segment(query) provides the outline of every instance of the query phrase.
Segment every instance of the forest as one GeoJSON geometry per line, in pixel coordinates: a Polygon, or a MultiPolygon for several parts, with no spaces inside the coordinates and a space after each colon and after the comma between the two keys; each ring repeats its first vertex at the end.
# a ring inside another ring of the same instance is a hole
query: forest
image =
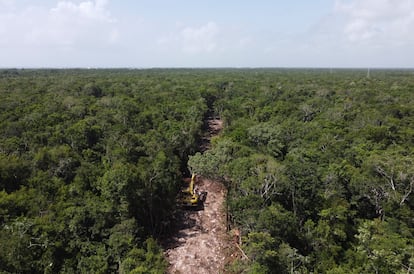
{"type": "Polygon", "coordinates": [[[228,227],[241,230],[241,247],[247,256],[235,259],[226,265],[225,273],[412,273],[414,269],[414,95],[414,70],[370,70],[354,69],[270,69],[0,69],[0,273],[164,273],[167,265],[159,239],[168,235],[173,225],[173,214],[177,207],[176,199],[182,177],[192,172],[223,182],[228,189],[226,204],[228,227]],[[212,139],[211,149],[203,153],[199,150],[206,115],[219,116],[225,125],[223,131],[212,139]]]}

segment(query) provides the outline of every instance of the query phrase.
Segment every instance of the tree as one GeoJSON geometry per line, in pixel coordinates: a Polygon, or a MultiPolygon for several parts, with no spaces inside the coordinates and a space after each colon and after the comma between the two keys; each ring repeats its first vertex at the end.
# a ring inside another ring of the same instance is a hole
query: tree
{"type": "Polygon", "coordinates": [[[358,233],[356,236],[358,242],[356,246],[357,260],[358,265],[363,265],[364,267],[363,272],[384,273],[408,273],[414,266],[414,251],[413,246],[410,240],[402,236],[393,229],[393,225],[391,223],[375,219],[377,220],[367,221],[363,222],[358,229],[358,233]]]}
{"type": "Polygon", "coordinates": [[[31,171],[29,163],[23,159],[13,155],[7,156],[3,154],[0,154],[0,190],[4,190],[9,193],[17,190],[22,186],[27,185],[27,180],[31,175],[31,171]]]}

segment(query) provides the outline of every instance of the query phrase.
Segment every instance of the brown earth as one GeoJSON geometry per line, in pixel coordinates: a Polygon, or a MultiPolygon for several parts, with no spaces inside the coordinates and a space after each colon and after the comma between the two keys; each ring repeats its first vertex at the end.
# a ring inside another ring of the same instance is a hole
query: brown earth
{"type": "Polygon", "coordinates": [[[221,183],[202,178],[200,178],[197,183],[198,188],[207,192],[207,198],[204,204],[204,209],[198,210],[182,210],[178,222],[180,226],[176,235],[169,240],[165,254],[170,264],[168,269],[168,273],[198,273],[203,274],[218,273],[222,273],[230,248],[228,237],[226,231],[226,215],[223,207],[226,193],[224,186],[221,183]]]}
{"type": "MultiPolygon", "coordinates": [[[[207,191],[207,197],[203,208],[198,210],[181,210],[177,212],[176,233],[164,243],[166,257],[169,263],[168,273],[180,273],[184,274],[191,273],[207,274],[214,273],[223,273],[225,264],[228,263],[229,254],[231,254],[233,249],[228,235],[226,231],[226,215],[225,204],[226,190],[222,183],[204,178],[198,177],[196,183],[196,187],[201,191],[207,191]]],[[[210,146],[210,141],[211,137],[217,135],[222,128],[222,121],[214,118],[207,119],[208,125],[208,131],[202,141],[200,148],[201,152],[207,150],[210,146]]]]}
{"type": "Polygon", "coordinates": [[[223,127],[223,121],[219,119],[217,119],[213,117],[208,117],[207,122],[207,131],[205,135],[202,138],[200,146],[200,150],[203,152],[209,149],[210,149],[211,145],[210,140],[211,142],[211,138],[219,134],[223,127]]]}

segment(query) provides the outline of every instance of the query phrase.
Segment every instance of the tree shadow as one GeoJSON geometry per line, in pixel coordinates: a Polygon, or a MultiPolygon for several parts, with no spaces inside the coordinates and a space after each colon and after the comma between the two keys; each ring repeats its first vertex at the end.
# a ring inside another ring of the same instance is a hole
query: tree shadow
{"type": "Polygon", "coordinates": [[[179,246],[187,239],[193,234],[203,233],[203,230],[199,221],[199,217],[198,212],[204,210],[204,203],[207,197],[207,191],[202,203],[201,203],[196,207],[184,207],[177,209],[174,214],[172,223],[168,232],[161,240],[162,247],[166,250],[175,248],[179,246]]]}

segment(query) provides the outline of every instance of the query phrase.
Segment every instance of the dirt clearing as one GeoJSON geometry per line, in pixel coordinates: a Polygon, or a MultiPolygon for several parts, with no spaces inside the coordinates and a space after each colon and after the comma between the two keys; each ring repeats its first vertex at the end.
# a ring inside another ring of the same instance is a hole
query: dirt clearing
{"type": "Polygon", "coordinates": [[[228,238],[226,232],[226,216],[224,208],[225,190],[224,186],[220,183],[201,178],[197,184],[201,190],[208,192],[206,200],[204,204],[204,209],[196,211],[186,210],[179,211],[180,215],[178,222],[180,226],[177,233],[167,244],[167,248],[165,254],[170,264],[168,269],[168,273],[204,273],[208,274],[213,273],[222,273],[229,250],[228,238]]]}
{"type": "Polygon", "coordinates": [[[210,149],[211,145],[210,140],[211,142],[211,138],[219,134],[220,132],[223,128],[223,121],[219,119],[212,117],[208,117],[206,122],[207,126],[207,130],[205,134],[202,138],[201,140],[201,144],[199,145],[201,153],[202,152],[203,152],[209,149],[210,149]]]}
{"type": "MultiPolygon", "coordinates": [[[[230,253],[231,247],[229,239],[226,230],[226,215],[225,204],[226,190],[222,183],[206,179],[198,176],[196,183],[196,187],[202,191],[207,191],[207,197],[203,208],[198,210],[179,210],[176,215],[176,231],[164,244],[166,257],[170,265],[168,269],[168,273],[180,273],[184,274],[191,273],[207,274],[214,273],[223,273],[227,258],[230,253]]],[[[207,130],[199,149],[203,152],[209,149],[211,137],[217,135],[221,130],[223,125],[221,120],[211,117],[206,120],[207,126],[207,130]]]]}

